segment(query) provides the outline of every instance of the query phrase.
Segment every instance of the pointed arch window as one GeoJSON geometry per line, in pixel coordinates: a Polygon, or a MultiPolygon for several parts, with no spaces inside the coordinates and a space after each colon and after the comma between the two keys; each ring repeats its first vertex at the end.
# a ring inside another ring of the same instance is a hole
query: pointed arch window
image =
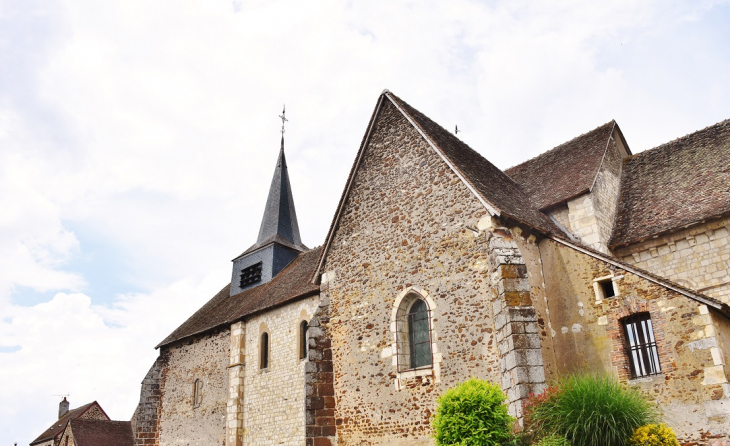
{"type": "Polygon", "coordinates": [[[430,310],[426,301],[416,294],[407,296],[401,303],[398,309],[396,321],[397,338],[397,355],[398,371],[431,367],[433,363],[432,348],[431,323],[430,310]]]}

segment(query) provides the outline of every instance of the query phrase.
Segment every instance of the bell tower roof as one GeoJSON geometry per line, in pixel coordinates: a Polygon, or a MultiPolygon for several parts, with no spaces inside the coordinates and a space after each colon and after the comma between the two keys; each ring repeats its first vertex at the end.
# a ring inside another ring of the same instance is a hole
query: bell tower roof
{"type": "Polygon", "coordinates": [[[265,209],[259,232],[257,242],[244,253],[245,254],[272,243],[277,243],[301,251],[308,249],[301,242],[296,213],[287,167],[284,149],[284,139],[282,134],[281,146],[276,166],[270,187],[265,209]]]}

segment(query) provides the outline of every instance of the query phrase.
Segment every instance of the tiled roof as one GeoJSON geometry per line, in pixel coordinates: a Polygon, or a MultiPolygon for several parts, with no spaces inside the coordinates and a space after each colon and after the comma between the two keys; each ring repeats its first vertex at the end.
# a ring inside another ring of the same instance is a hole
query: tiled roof
{"type": "Polygon", "coordinates": [[[94,401],[69,411],[56,421],[38,437],[30,443],[31,445],[45,441],[58,435],[62,432],[66,424],[69,420],[78,418],[90,408],[94,405],[98,405],[98,402],[94,401]]]}
{"type": "Polygon", "coordinates": [[[227,285],[200,309],[157,346],[160,347],[190,336],[208,331],[217,327],[228,325],[247,316],[278,306],[297,299],[313,295],[319,293],[319,285],[309,282],[316,267],[321,250],[321,246],[302,253],[270,281],[260,286],[248,289],[234,296],[229,296],[230,285],[227,285]]]}
{"type": "Polygon", "coordinates": [[[535,206],[540,209],[544,209],[587,192],[591,188],[600,166],[611,134],[616,124],[614,120],[556,147],[534,158],[506,170],[505,173],[520,186],[525,193],[532,199],[535,206]]]}
{"type": "Polygon", "coordinates": [[[386,92],[386,96],[395,102],[398,107],[402,109],[451,163],[484,200],[496,207],[498,211],[508,217],[549,234],[554,233],[561,233],[559,229],[536,207],[530,199],[512,179],[486,159],[448,131],[392,93],[386,92]]]}
{"type": "Polygon", "coordinates": [[[730,213],[730,119],[662,145],[624,160],[622,184],[616,225],[609,246],[616,247],[629,244],[671,230],[730,213]]]}
{"type": "Polygon", "coordinates": [[[70,421],[71,430],[76,446],[134,446],[134,439],[132,429],[131,422],[127,421],[93,420],[81,419],[75,419],[70,421]]]}

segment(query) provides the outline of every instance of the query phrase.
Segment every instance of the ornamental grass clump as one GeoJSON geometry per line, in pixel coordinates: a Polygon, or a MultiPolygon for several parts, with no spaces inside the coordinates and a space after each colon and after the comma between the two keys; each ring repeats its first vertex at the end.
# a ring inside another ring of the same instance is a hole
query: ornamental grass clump
{"type": "Polygon", "coordinates": [[[509,414],[505,403],[506,397],[497,384],[473,378],[447,391],[438,398],[436,412],[433,421],[434,434],[437,445],[442,446],[448,445],[469,446],[495,446],[502,445],[511,440],[511,430],[514,420],[509,414]]]}
{"type": "Polygon", "coordinates": [[[656,409],[645,397],[636,390],[624,387],[613,378],[605,376],[589,375],[576,375],[563,380],[556,387],[549,389],[549,394],[543,398],[533,398],[535,403],[526,405],[525,416],[528,421],[526,428],[530,430],[535,438],[539,439],[552,435],[561,436],[574,446],[623,446],[638,427],[655,422],[658,417],[656,409]]]}
{"type": "Polygon", "coordinates": [[[672,429],[665,424],[650,424],[642,426],[636,429],[634,433],[628,441],[628,446],[680,446],[675,434],[672,429]]]}

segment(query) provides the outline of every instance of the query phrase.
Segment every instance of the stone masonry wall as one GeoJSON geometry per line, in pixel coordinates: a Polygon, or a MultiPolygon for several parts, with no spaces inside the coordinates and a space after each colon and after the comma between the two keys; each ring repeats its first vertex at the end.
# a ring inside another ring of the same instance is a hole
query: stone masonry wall
{"type": "Polygon", "coordinates": [[[595,182],[590,192],[567,201],[567,208],[563,203],[546,211],[567,230],[584,244],[605,253],[609,252],[607,245],[612,234],[620,189],[620,180],[622,160],[628,154],[615,130],[612,137],[608,143],[602,163],[597,173],[595,182]]]}
{"type": "Polygon", "coordinates": [[[332,346],[328,331],[330,319],[328,315],[329,307],[329,300],[323,299],[310,323],[308,341],[308,361],[305,367],[305,396],[306,446],[331,446],[337,444],[336,435],[335,401],[332,346]]]}
{"type": "Polygon", "coordinates": [[[700,224],[616,250],[615,255],[626,262],[668,278],[687,287],[730,304],[730,216],[720,219],[700,224]]]}
{"type": "Polygon", "coordinates": [[[598,234],[602,252],[608,252],[607,245],[613,231],[614,224],[620,190],[620,178],[622,166],[622,161],[627,152],[621,147],[621,143],[616,131],[614,131],[607,147],[602,164],[597,175],[591,194],[596,212],[596,217],[598,225],[598,234]]]}
{"type": "Polygon", "coordinates": [[[299,360],[298,332],[302,321],[309,321],[319,306],[319,296],[301,300],[250,318],[245,323],[245,376],[243,392],[243,444],[252,446],[283,445],[302,446],[305,442],[305,393],[304,378],[306,359],[299,360]],[[265,331],[269,333],[269,368],[260,369],[260,344],[261,334],[265,331]]]}
{"type": "Polygon", "coordinates": [[[229,355],[230,332],[228,328],[187,339],[163,348],[166,359],[163,369],[164,384],[161,397],[161,410],[159,418],[159,445],[183,444],[220,445],[225,444],[225,425],[228,390],[228,377],[227,370],[229,355]],[[194,383],[196,379],[202,380],[202,403],[196,406],[193,401],[194,383]]]}
{"type": "Polygon", "coordinates": [[[162,378],[162,373],[166,360],[166,355],[161,354],[152,365],[142,382],[140,394],[140,401],[131,420],[132,428],[135,439],[135,446],[146,446],[159,444],[159,416],[161,396],[162,378]]]}
{"type": "Polygon", "coordinates": [[[63,432],[63,434],[60,438],[60,440],[57,444],[61,446],[75,446],[75,440],[72,431],[72,429],[67,425],[63,432]]]}
{"type": "Polygon", "coordinates": [[[540,394],[545,388],[545,378],[541,340],[537,314],[533,305],[533,298],[537,296],[531,293],[531,285],[528,275],[528,268],[511,231],[497,226],[486,234],[489,251],[489,259],[492,266],[492,283],[495,291],[492,303],[495,330],[500,359],[502,377],[501,385],[509,400],[509,413],[522,423],[522,403],[532,394],[540,394]]]}
{"type": "Polygon", "coordinates": [[[98,420],[109,420],[108,416],[101,410],[98,406],[94,405],[82,414],[79,418],[83,419],[98,420]]]}
{"type": "Polygon", "coordinates": [[[501,382],[502,366],[495,336],[491,304],[495,294],[490,272],[489,250],[484,233],[476,229],[486,210],[420,135],[390,103],[385,103],[379,116],[327,256],[321,291],[330,301],[328,332],[332,341],[336,410],[337,439],[339,445],[425,445],[432,444],[430,424],[437,396],[449,388],[472,377],[501,382]],[[411,291],[427,299],[431,314],[433,367],[399,372],[393,316],[397,298],[411,291]]]}
{"type": "Polygon", "coordinates": [[[713,438],[730,438],[730,389],[728,385],[729,371],[717,360],[724,355],[718,341],[718,331],[728,328],[713,321],[706,306],[647,280],[550,240],[543,240],[539,246],[544,269],[545,285],[556,360],[548,366],[557,368],[560,375],[578,372],[603,372],[613,374],[651,397],[664,410],[664,419],[675,431],[685,444],[712,444],[713,438]],[[651,377],[635,379],[631,378],[621,318],[638,312],[649,312],[653,325],[662,373],[651,377]],[[618,289],[617,297],[598,300],[593,287],[593,279],[610,275],[618,289]]]}

